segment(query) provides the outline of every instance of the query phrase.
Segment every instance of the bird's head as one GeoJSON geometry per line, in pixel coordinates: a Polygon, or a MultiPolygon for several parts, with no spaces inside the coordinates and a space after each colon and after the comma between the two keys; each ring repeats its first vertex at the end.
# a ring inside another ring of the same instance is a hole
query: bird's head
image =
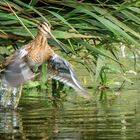
{"type": "Polygon", "coordinates": [[[48,38],[52,38],[62,50],[66,53],[67,53],[66,49],[64,47],[54,36],[51,31],[51,25],[50,24],[46,22],[43,22],[39,24],[38,29],[40,34],[46,36],[48,38]]]}
{"type": "Polygon", "coordinates": [[[50,25],[46,22],[41,22],[43,23],[40,23],[38,27],[39,31],[40,32],[42,32],[40,33],[46,35],[44,36],[50,35],[51,31],[50,25]]]}

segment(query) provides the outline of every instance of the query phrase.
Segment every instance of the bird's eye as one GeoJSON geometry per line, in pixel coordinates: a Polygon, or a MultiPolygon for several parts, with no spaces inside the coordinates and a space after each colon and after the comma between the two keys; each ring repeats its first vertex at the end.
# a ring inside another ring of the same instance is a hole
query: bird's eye
{"type": "Polygon", "coordinates": [[[42,24],[40,24],[39,27],[42,28],[42,24]]]}

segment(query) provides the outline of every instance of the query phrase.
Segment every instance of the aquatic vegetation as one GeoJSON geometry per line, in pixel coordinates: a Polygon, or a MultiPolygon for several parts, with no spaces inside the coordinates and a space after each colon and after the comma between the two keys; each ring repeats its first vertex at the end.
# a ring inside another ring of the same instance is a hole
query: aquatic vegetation
{"type": "MultiPolygon", "coordinates": [[[[140,30],[139,26],[140,16],[139,1],[128,2],[108,1],[103,2],[99,1],[92,2],[84,1],[79,1],[69,0],[65,1],[55,0],[40,0],[30,1],[29,3],[17,0],[9,1],[11,0],[1,0],[0,15],[1,20],[0,27],[0,45],[5,47],[4,51],[0,51],[0,59],[6,56],[16,48],[20,48],[26,42],[32,38],[33,38],[36,33],[36,28],[37,24],[41,21],[47,21],[52,27],[52,33],[59,41],[59,43],[65,47],[65,51],[60,49],[55,48],[63,57],[69,59],[72,63],[84,65],[81,67],[85,69],[90,76],[90,80],[96,88],[100,85],[104,87],[108,87],[107,78],[107,73],[116,71],[123,74],[125,71],[125,66],[121,60],[120,62],[120,56],[119,56],[122,45],[125,45],[134,55],[137,54],[139,55],[139,50],[140,42],[139,44],[140,33],[139,35],[140,30]],[[108,65],[110,63],[113,65],[108,65]]],[[[26,85],[26,92],[33,87],[43,92],[48,90],[47,84],[53,81],[48,81],[43,78],[45,74],[42,65],[41,68],[42,73],[38,75],[36,80],[30,85],[26,85]]],[[[56,44],[53,40],[49,38],[48,40],[51,45],[56,46],[56,44]]],[[[134,57],[134,67],[137,68],[136,64],[137,62],[136,57],[134,57]]],[[[128,81],[130,81],[125,77],[123,78],[128,81]]]]}

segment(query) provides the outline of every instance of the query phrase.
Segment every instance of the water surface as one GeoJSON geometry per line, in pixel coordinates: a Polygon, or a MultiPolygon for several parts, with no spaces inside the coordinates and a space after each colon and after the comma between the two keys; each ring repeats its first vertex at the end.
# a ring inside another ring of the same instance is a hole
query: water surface
{"type": "Polygon", "coordinates": [[[122,90],[118,91],[118,95],[111,96],[109,97],[109,91],[107,94],[109,98],[106,101],[99,101],[99,94],[93,96],[92,102],[89,102],[83,99],[76,100],[68,97],[67,101],[58,103],[58,106],[52,106],[54,105],[47,106],[45,97],[35,98],[28,96],[22,97],[19,109],[17,111],[3,110],[1,108],[0,117],[0,139],[3,140],[46,140],[50,139],[55,140],[95,140],[93,139],[102,140],[133,140],[140,139],[140,105],[139,86],[138,82],[130,87],[122,90]],[[26,100],[26,102],[23,101],[26,100]]]}
{"type": "MultiPolygon", "coordinates": [[[[140,138],[140,85],[140,74],[137,75],[129,74],[128,75],[133,82],[133,84],[130,82],[126,82],[124,87],[120,90],[117,90],[116,85],[111,85],[112,89],[106,90],[107,99],[100,101],[100,94],[95,92],[93,89],[89,89],[89,92],[92,96],[90,101],[84,99],[80,97],[71,91],[67,93],[67,97],[63,100],[58,102],[53,102],[44,95],[39,93],[38,96],[34,96],[30,93],[23,95],[19,105],[19,107],[16,111],[0,109],[0,140],[139,140],[140,138]]],[[[123,81],[123,78],[119,78],[116,74],[112,74],[110,77],[111,80],[116,78],[117,80],[112,83],[119,83],[123,81]]],[[[92,82],[87,80],[88,87],[92,86],[92,82]]]]}

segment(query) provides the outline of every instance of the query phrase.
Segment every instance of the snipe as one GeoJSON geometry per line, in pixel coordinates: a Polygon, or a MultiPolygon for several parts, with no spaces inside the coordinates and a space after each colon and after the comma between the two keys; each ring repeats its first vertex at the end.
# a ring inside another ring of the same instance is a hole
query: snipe
{"type": "Polygon", "coordinates": [[[55,53],[49,45],[47,39],[51,34],[51,30],[47,23],[43,21],[38,27],[38,32],[35,38],[35,39],[32,40],[27,44],[23,46],[12,54],[8,59],[6,63],[7,64],[3,73],[2,76],[0,91],[1,97],[1,105],[5,107],[11,106],[12,105],[14,109],[18,106],[19,101],[21,94],[21,85],[23,85],[26,81],[30,80],[34,77],[34,73],[33,69],[37,69],[41,64],[45,63],[47,68],[47,71],[51,77],[64,83],[75,89],[79,94],[83,96],[88,97],[88,95],[84,88],[81,85],[72,67],[66,60],[55,53]],[[17,101],[11,101],[7,99],[11,99],[15,96],[19,97],[15,100],[17,101]]]}

